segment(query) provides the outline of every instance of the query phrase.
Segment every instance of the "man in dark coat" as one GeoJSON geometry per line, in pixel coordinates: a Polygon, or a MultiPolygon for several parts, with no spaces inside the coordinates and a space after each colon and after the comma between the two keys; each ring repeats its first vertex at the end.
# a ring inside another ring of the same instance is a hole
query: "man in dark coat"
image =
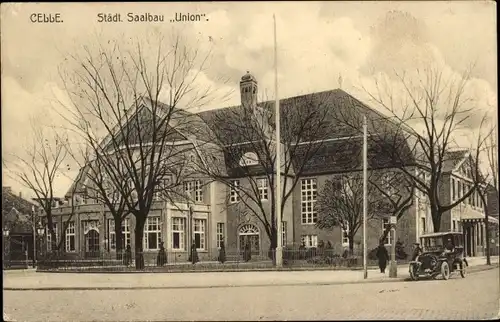
{"type": "Polygon", "coordinates": [[[164,266],[167,262],[167,257],[166,252],[164,246],[164,242],[161,242],[160,245],[160,249],[157,256],[157,266],[164,266]]]}
{"type": "Polygon", "coordinates": [[[414,246],[415,246],[414,249],[412,256],[412,261],[416,261],[419,255],[420,256],[422,253],[422,248],[421,248],[419,243],[415,243],[414,246]]]}
{"type": "Polygon", "coordinates": [[[378,262],[381,273],[385,273],[385,270],[387,266],[387,262],[389,259],[389,255],[387,250],[384,245],[383,243],[379,244],[376,254],[377,258],[378,258],[378,262]]]}

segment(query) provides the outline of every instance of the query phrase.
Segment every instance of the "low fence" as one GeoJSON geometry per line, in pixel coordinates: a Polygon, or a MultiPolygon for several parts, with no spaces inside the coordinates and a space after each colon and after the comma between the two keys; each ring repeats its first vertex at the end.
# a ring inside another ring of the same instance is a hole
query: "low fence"
{"type": "Polygon", "coordinates": [[[25,269],[33,266],[33,260],[28,257],[28,253],[27,252],[19,251],[14,251],[16,252],[12,252],[4,253],[3,264],[3,269],[25,269]]]}
{"type": "MultiPolygon", "coordinates": [[[[198,260],[194,265],[189,252],[164,252],[161,256],[159,251],[153,252],[145,252],[141,254],[144,259],[144,267],[139,267],[141,271],[181,272],[192,271],[268,270],[274,267],[273,260],[275,256],[275,251],[257,251],[247,252],[236,249],[226,249],[223,257],[219,249],[203,251],[197,251],[198,260]]],[[[55,253],[47,254],[38,260],[38,270],[43,271],[130,272],[136,271],[136,257],[134,253],[123,253],[119,254],[107,252],[100,253],[55,253]]],[[[363,269],[363,259],[362,254],[335,254],[332,249],[300,248],[295,249],[283,248],[283,269],[363,269]]],[[[370,268],[377,267],[377,259],[369,258],[367,263],[370,268]]],[[[407,263],[407,260],[398,260],[400,264],[407,263]]]]}

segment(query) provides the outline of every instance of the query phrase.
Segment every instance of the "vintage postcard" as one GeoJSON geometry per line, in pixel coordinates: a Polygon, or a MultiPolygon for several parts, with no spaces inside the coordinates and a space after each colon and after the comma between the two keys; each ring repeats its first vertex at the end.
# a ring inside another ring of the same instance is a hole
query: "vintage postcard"
{"type": "Polygon", "coordinates": [[[496,3],[492,1],[371,1],[100,3],[2,3],[1,8],[1,74],[3,314],[4,321],[185,321],[471,319],[499,319],[498,86],[497,72],[496,3]]]}

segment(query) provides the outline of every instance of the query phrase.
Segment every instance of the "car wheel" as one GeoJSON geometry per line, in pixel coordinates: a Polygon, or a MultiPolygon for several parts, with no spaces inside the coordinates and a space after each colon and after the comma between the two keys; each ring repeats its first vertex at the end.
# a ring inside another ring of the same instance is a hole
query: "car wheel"
{"type": "Polygon", "coordinates": [[[449,266],[447,262],[443,262],[441,265],[441,274],[444,280],[448,280],[450,276],[450,271],[449,266]]]}
{"type": "Polygon", "coordinates": [[[409,270],[410,279],[414,281],[417,281],[419,277],[418,278],[418,273],[416,272],[416,268],[413,266],[411,266],[409,270]]]}
{"type": "Polygon", "coordinates": [[[462,261],[464,262],[461,262],[460,267],[460,274],[462,278],[465,278],[467,271],[467,266],[466,262],[462,261]]]}

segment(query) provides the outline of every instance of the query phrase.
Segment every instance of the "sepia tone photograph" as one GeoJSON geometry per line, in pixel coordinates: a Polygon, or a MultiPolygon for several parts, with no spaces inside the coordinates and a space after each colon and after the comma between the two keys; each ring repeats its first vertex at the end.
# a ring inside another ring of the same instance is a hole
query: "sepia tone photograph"
{"type": "Polygon", "coordinates": [[[500,318],[497,31],[495,1],[251,1],[247,2],[81,3],[1,3],[1,76],[3,321],[168,321],[405,320],[491,320],[500,318]]]}

